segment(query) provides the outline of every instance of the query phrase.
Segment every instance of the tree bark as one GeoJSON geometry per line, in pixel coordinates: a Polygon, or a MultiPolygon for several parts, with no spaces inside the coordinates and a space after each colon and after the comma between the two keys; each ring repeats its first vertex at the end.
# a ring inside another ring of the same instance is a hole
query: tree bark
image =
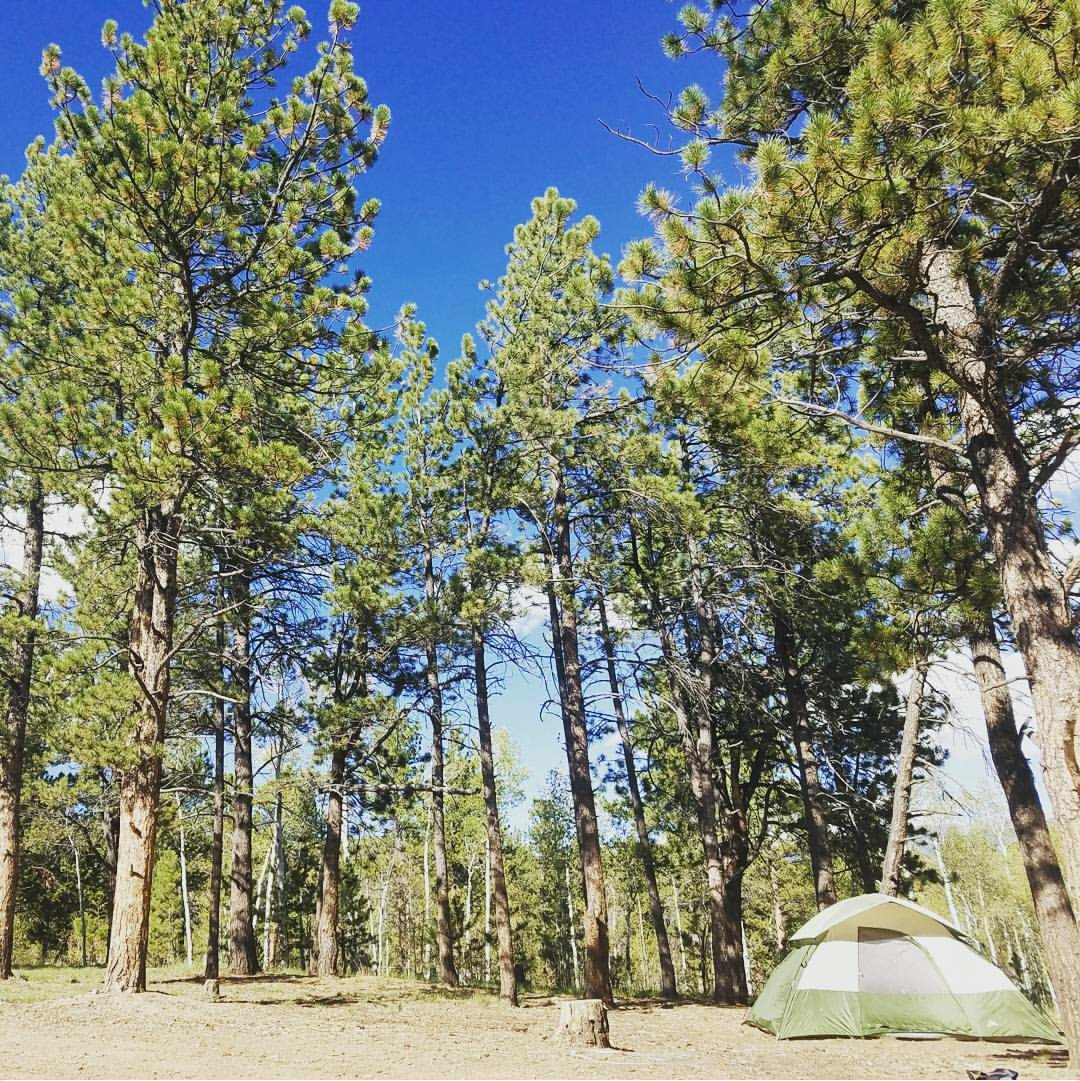
{"type": "Polygon", "coordinates": [[[613,709],[620,738],[638,841],[638,849],[647,886],[650,914],[657,945],[662,996],[669,999],[677,996],[676,981],[669,939],[658,885],[653,852],[637,775],[632,737],[625,713],[615,662],[614,641],[610,631],[604,597],[601,593],[597,599],[597,604],[606,668],[613,709]]]}
{"type": "Polygon", "coordinates": [[[112,916],[115,894],[120,822],[118,805],[114,808],[111,793],[116,781],[103,769],[100,774],[102,799],[101,821],[106,879],[107,931],[106,964],[108,960],[108,941],[111,941],[112,916]]]}
{"type": "Polygon", "coordinates": [[[932,246],[923,262],[930,298],[935,302],[934,321],[947,332],[951,348],[945,364],[957,387],[957,399],[966,442],[966,456],[992,547],[1013,632],[1027,672],[1045,777],[1060,833],[1065,879],[1075,900],[1080,884],[1080,765],[1077,760],[1077,727],[1080,716],[1080,651],[1064,581],[1055,570],[1038,506],[1039,493],[1024,444],[1012,417],[995,340],[981,320],[971,287],[957,265],[956,254],[943,246],[932,246]]]}
{"type": "Polygon", "coordinates": [[[251,975],[259,971],[254,924],[256,902],[253,891],[253,783],[250,637],[252,616],[250,604],[250,580],[246,569],[234,568],[231,591],[233,604],[237,606],[234,618],[230,682],[233,700],[234,792],[228,940],[229,972],[234,975],[251,975]]]}
{"type": "Polygon", "coordinates": [[[891,821],[882,870],[880,893],[895,897],[898,892],[902,861],[906,846],[913,774],[919,737],[923,701],[927,676],[928,661],[924,656],[916,656],[911,685],[908,692],[902,741],[897,765],[891,821]]]}
{"type": "Polygon", "coordinates": [[[568,920],[568,935],[570,947],[570,968],[571,968],[569,985],[577,988],[579,979],[579,959],[575,921],[575,901],[572,887],[570,865],[569,861],[564,864],[564,881],[566,897],[568,920]]]}
{"type": "Polygon", "coordinates": [[[596,999],[564,1001],[560,1005],[560,1015],[554,1035],[558,1039],[582,1046],[606,1048],[610,1047],[608,1022],[604,1001],[596,999]]]}
{"type": "Polygon", "coordinates": [[[562,704],[571,792],[573,797],[577,838],[585,892],[583,924],[585,997],[599,999],[607,1004],[613,1002],[610,974],[608,922],[601,849],[589,758],[588,735],[582,686],[569,512],[562,470],[553,463],[555,546],[557,576],[555,594],[559,601],[558,627],[552,629],[559,639],[565,682],[562,704]]]}
{"type": "Polygon", "coordinates": [[[697,730],[692,729],[685,681],[687,675],[679,664],[670,632],[661,627],[661,646],[667,668],[672,707],[683,746],[691,790],[696,810],[706,876],[706,896],[709,921],[713,984],[712,997],[717,1003],[736,1004],[728,998],[726,989],[731,982],[727,975],[723,944],[725,873],[722,861],[718,817],[719,800],[713,766],[713,731],[707,708],[699,708],[697,730]]]}
{"type": "MultiPolygon", "coordinates": [[[[427,681],[430,698],[430,717],[432,732],[431,755],[431,801],[435,875],[436,934],[441,981],[449,986],[457,986],[459,981],[454,959],[454,940],[450,902],[449,875],[445,830],[445,768],[444,713],[437,647],[433,627],[429,629],[426,645],[427,681]]],[[[429,547],[425,552],[425,598],[429,607],[429,617],[434,619],[435,586],[433,556],[429,547]]]]}
{"type": "Polygon", "coordinates": [[[44,532],[44,497],[40,480],[33,476],[27,501],[21,579],[14,598],[16,613],[26,622],[19,630],[12,646],[11,669],[5,680],[7,703],[0,735],[0,980],[11,977],[20,841],[20,818],[26,730],[36,643],[35,622],[37,618],[44,532]]]}
{"type": "MultiPolygon", "coordinates": [[[[284,836],[284,815],[282,790],[279,785],[275,798],[275,817],[274,838],[278,885],[278,938],[280,945],[280,953],[286,965],[290,964],[291,956],[288,910],[288,892],[286,878],[287,869],[284,836]]],[[[280,758],[278,777],[280,782],[280,758]]],[[[344,826],[347,835],[347,822],[344,826]]]]}
{"type": "Polygon", "coordinates": [[[786,613],[773,606],[774,644],[776,657],[782,672],[787,704],[788,719],[795,751],[804,811],[804,818],[818,910],[824,909],[836,902],[833,861],[828,832],[827,818],[820,784],[818,762],[814,749],[806,692],[798,662],[798,649],[792,624],[786,613]]]}
{"type": "Polygon", "coordinates": [[[338,930],[340,899],[340,863],[343,791],[346,761],[346,749],[338,746],[332,753],[327,812],[326,833],[324,841],[320,878],[320,891],[316,914],[316,927],[311,956],[311,971],[313,975],[334,976],[339,975],[338,930]]]}
{"type": "Polygon", "coordinates": [[[511,919],[503,856],[503,841],[499,814],[490,716],[485,645],[482,630],[474,626],[472,633],[479,747],[483,794],[486,814],[487,875],[490,879],[490,894],[485,890],[485,926],[490,901],[494,902],[501,999],[514,1007],[518,1004],[511,919]]]}
{"type": "MultiPolygon", "coordinates": [[[[742,877],[747,861],[746,817],[741,798],[737,763],[730,768],[726,794],[717,779],[721,764],[716,753],[713,710],[716,681],[717,648],[713,613],[706,596],[699,542],[691,533],[687,538],[690,598],[698,643],[695,660],[699,701],[697,711],[697,739],[694,747],[701,790],[700,810],[708,876],[714,986],[713,1000],[724,1004],[741,1004],[747,999],[741,935],[742,877]],[[739,926],[732,924],[731,913],[734,908],[740,916],[739,926]]],[[[691,705],[688,683],[682,687],[687,715],[691,705]]],[[[688,451],[683,445],[684,468],[690,473],[688,451]]]]}
{"type": "Polygon", "coordinates": [[[1050,977],[1072,1063],[1080,1063],[1080,931],[1042,807],[1030,765],[1022,752],[1007,680],[992,618],[989,613],[969,627],[968,640],[985,718],[992,760],[1005,794],[1033,900],[1050,977]]]}
{"type": "Polygon", "coordinates": [[[167,502],[142,510],[136,525],[136,584],[130,630],[130,670],[139,683],[141,692],[135,704],[134,746],[137,757],[136,764],[120,772],[120,827],[117,852],[117,869],[108,960],[104,982],[106,990],[140,992],[146,989],[146,961],[163,749],[170,687],[170,665],[175,617],[178,552],[181,520],[174,503],[167,502]]]}
{"type": "Polygon", "coordinates": [[[83,968],[87,967],[88,961],[87,934],[87,924],[81,867],[81,862],[78,848],[73,837],[68,837],[73,852],[76,881],[78,909],[80,921],[81,943],[81,964],[83,968]]]}
{"type": "Polygon", "coordinates": [[[178,793],[176,799],[177,818],[179,841],[180,886],[183,915],[186,961],[189,968],[193,963],[193,948],[190,897],[188,887],[187,862],[182,802],[178,793]]]}
{"type": "MultiPolygon", "coordinates": [[[[220,975],[220,917],[223,865],[224,818],[225,796],[225,702],[219,698],[214,705],[214,794],[210,876],[209,881],[208,916],[208,938],[204,969],[204,980],[217,980],[220,975]]],[[[223,637],[219,630],[218,645],[223,648],[223,637]]]]}

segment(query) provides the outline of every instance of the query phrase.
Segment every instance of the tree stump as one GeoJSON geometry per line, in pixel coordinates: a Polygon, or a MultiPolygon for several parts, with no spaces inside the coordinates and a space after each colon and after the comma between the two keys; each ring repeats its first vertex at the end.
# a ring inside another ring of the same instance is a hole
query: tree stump
{"type": "Polygon", "coordinates": [[[204,993],[204,997],[212,1001],[218,1001],[220,998],[220,988],[218,979],[214,978],[205,980],[203,989],[204,993]]]}
{"type": "Polygon", "coordinates": [[[561,1001],[559,1020],[555,1032],[556,1038],[582,1046],[610,1048],[609,1031],[606,1009],[601,999],[585,999],[561,1001]]]}

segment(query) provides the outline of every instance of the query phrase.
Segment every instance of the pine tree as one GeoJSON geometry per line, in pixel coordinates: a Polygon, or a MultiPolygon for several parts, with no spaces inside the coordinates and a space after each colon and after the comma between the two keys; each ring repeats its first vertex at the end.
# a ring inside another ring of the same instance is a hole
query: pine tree
{"type": "Polygon", "coordinates": [[[611,264],[591,250],[599,228],[592,217],[571,223],[575,204],[552,189],[533,201],[533,218],[516,229],[508,264],[481,330],[491,350],[493,367],[506,391],[502,411],[507,432],[517,442],[519,487],[515,502],[526,525],[535,530],[546,573],[567,756],[586,899],[584,919],[585,995],[611,1001],[608,931],[601,851],[590,765],[578,628],[579,608],[574,517],[574,446],[582,435],[591,437],[595,418],[589,416],[589,365],[610,361],[624,333],[625,319],[601,303],[612,287],[611,264]]]}
{"type": "Polygon", "coordinates": [[[139,759],[122,773],[118,874],[106,986],[131,992],[144,989],[152,868],[176,615],[178,562],[195,496],[205,484],[227,477],[233,486],[290,486],[305,470],[310,441],[329,437],[319,403],[342,381],[344,364],[321,362],[342,335],[362,341],[363,279],[340,287],[328,277],[368,244],[376,203],[358,204],[353,184],[374,158],[389,119],[385,109],[370,106],[363,80],[353,72],[348,36],[357,8],[340,0],[331,6],[331,35],[314,65],[281,99],[270,98],[275,79],[310,28],[299,9],[272,3],[253,9],[241,0],[158,0],[153,25],[141,45],[108,22],[102,36],[117,64],[96,104],[82,78],[62,65],[58,47],[47,48],[42,69],[54,92],[58,143],[80,171],[80,198],[55,190],[48,211],[65,264],[80,282],[80,317],[98,331],[78,357],[49,358],[54,379],[76,386],[72,411],[81,422],[78,437],[102,452],[113,495],[108,514],[128,528],[136,566],[129,642],[133,737],[139,759]]]}
{"type": "Polygon", "coordinates": [[[762,6],[743,17],[690,5],[682,11],[683,28],[665,41],[673,56],[700,49],[719,54],[726,66],[724,100],[715,107],[700,86],[684,90],[672,116],[687,137],[684,160],[703,198],[688,213],[677,210],[670,194],[651,188],[643,202],[659,223],[662,249],[639,245],[626,265],[628,272],[660,283],[645,294],[683,346],[702,342],[711,358],[731,357],[750,327],[771,326],[772,373],[799,372],[800,387],[777,380],[780,394],[805,393],[811,412],[839,412],[863,427],[875,421],[859,416],[858,387],[886,396],[905,382],[925,381],[940,409],[958,420],[957,437],[940,433],[932,417],[889,435],[946,453],[975,492],[1028,678],[1069,878],[1080,878],[1080,776],[1074,739],[1080,698],[1080,659],[1070,599],[1080,562],[1059,570],[1049,549],[1053,531],[1040,510],[1040,494],[1077,444],[1075,365],[1068,360],[1078,284],[1069,268],[1080,243],[1075,177],[1080,164],[1073,76],[1078,14],[1067,4],[1020,10],[1004,0],[959,4],[936,0],[906,8],[868,7],[853,16],[787,0],[762,6]],[[733,146],[754,168],[752,185],[726,190],[708,170],[712,146],[733,146]],[[828,375],[816,357],[829,356],[828,375]]]}

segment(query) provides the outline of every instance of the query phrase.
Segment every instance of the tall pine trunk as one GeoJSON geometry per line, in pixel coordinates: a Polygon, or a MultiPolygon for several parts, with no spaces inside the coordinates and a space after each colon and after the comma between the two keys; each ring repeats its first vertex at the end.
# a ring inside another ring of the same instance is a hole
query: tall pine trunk
{"type": "Polygon", "coordinates": [[[176,797],[177,820],[179,843],[178,851],[180,874],[180,888],[183,916],[186,961],[189,968],[193,963],[193,948],[190,897],[188,882],[187,861],[183,809],[181,797],[178,793],[176,797]]]}
{"type": "MultiPolygon", "coordinates": [[[[214,785],[212,833],[208,905],[208,936],[204,970],[204,979],[217,979],[220,974],[220,918],[223,866],[224,821],[225,801],[225,702],[219,699],[214,704],[214,740],[213,779],[214,785]]],[[[223,645],[223,637],[219,632],[219,646],[223,645]]]]}
{"type": "Polygon", "coordinates": [[[485,646],[482,630],[474,626],[472,632],[479,748],[483,795],[486,817],[487,863],[486,878],[490,878],[490,893],[485,889],[485,932],[487,928],[488,905],[493,901],[499,966],[500,998],[510,1005],[518,1005],[511,919],[503,856],[503,840],[498,805],[489,703],[485,646]]]}
{"type": "Polygon", "coordinates": [[[1080,932],[1028,760],[1023,756],[1004,667],[992,618],[989,613],[969,627],[968,640],[985,718],[992,760],[1003,788],[1028,880],[1055,997],[1072,1063],[1080,1062],[1080,932]]]}
{"type": "Polygon", "coordinates": [[[559,639],[564,681],[562,704],[567,756],[580,860],[585,892],[585,908],[583,917],[584,995],[611,1003],[613,999],[610,974],[610,952],[607,910],[600,841],[589,758],[588,733],[582,685],[569,511],[561,468],[554,464],[554,514],[557,579],[554,585],[559,604],[558,627],[552,629],[559,639]]]}
{"type": "Polygon", "coordinates": [[[1000,576],[1002,591],[1015,639],[1026,668],[1046,782],[1060,835],[1065,877],[1074,897],[1080,889],[1080,765],[1077,758],[1077,727],[1080,722],[1080,652],[1064,582],[1054,568],[1038,506],[1039,491],[1031,474],[1027,453],[1012,417],[996,343],[981,321],[970,285],[957,265],[957,254],[942,246],[932,247],[923,262],[929,292],[936,302],[935,321],[947,330],[952,349],[950,367],[958,389],[958,405],[966,442],[966,455],[1000,576]]]}
{"type": "Polygon", "coordinates": [[[712,999],[721,1004],[736,1004],[729,991],[734,981],[728,973],[724,947],[725,869],[722,862],[718,817],[719,797],[715,776],[712,723],[707,709],[699,702],[696,725],[691,721],[693,697],[688,686],[689,674],[680,663],[672,634],[658,622],[662,652],[667,672],[672,707],[683,748],[691,791],[697,815],[706,880],[706,905],[709,923],[712,970],[712,999]]]}
{"type": "Polygon", "coordinates": [[[917,654],[907,699],[903,732],[895,779],[891,820],[882,869],[880,893],[896,897],[898,890],[903,856],[906,848],[914,767],[920,732],[922,708],[927,678],[928,660],[923,656],[917,654]]]}
{"type": "Polygon", "coordinates": [[[798,650],[793,628],[787,614],[774,606],[773,615],[775,653],[782,672],[787,704],[788,720],[795,750],[817,906],[819,910],[836,903],[833,861],[828,832],[827,818],[820,784],[818,763],[814,748],[806,692],[798,662],[798,650]]]}
{"type": "MultiPolygon", "coordinates": [[[[277,869],[278,887],[278,904],[279,908],[278,927],[279,954],[284,960],[286,966],[291,963],[291,940],[289,930],[288,888],[286,878],[287,869],[285,848],[283,795],[279,784],[278,790],[275,796],[275,816],[274,839],[277,869]]],[[[280,783],[280,757],[278,779],[280,783]]],[[[347,836],[347,822],[344,828],[347,836]]]]}
{"type": "Polygon", "coordinates": [[[40,480],[35,477],[30,480],[30,492],[27,500],[21,580],[13,600],[19,617],[27,622],[19,630],[11,651],[11,667],[5,679],[7,703],[0,735],[0,979],[11,977],[20,839],[20,814],[26,729],[35,651],[36,633],[33,621],[37,619],[44,532],[44,497],[40,480]]]}
{"type": "Polygon", "coordinates": [[[631,734],[625,713],[615,662],[614,640],[609,627],[604,596],[599,593],[597,604],[606,669],[613,709],[621,742],[624,762],[638,840],[639,853],[648,891],[650,915],[657,944],[662,997],[673,998],[677,995],[675,974],[670,945],[656,874],[655,863],[638,780],[631,734]]]}
{"type": "Polygon", "coordinates": [[[107,929],[106,964],[108,959],[108,943],[111,939],[112,916],[115,893],[120,822],[118,802],[114,807],[113,790],[116,786],[116,779],[103,769],[100,773],[102,806],[101,811],[101,824],[106,883],[107,929]]]}
{"type": "Polygon", "coordinates": [[[320,891],[316,909],[316,925],[310,962],[312,975],[333,976],[339,975],[338,934],[340,899],[340,861],[342,830],[346,752],[345,747],[336,747],[332,754],[327,811],[326,833],[323,848],[320,878],[320,891]]]}
{"type": "Polygon", "coordinates": [[[145,991],[150,908],[162,763],[170,685],[170,664],[174,629],[180,519],[175,503],[167,502],[142,510],[136,525],[135,545],[137,562],[136,583],[130,630],[130,668],[142,691],[135,705],[134,747],[138,758],[134,766],[122,770],[120,782],[120,824],[109,953],[104,982],[107,990],[138,992],[145,991]]]}
{"type": "MultiPolygon", "coordinates": [[[[692,772],[697,774],[699,820],[706,863],[714,985],[713,1000],[725,1004],[739,1004],[745,1001],[746,991],[741,938],[742,872],[746,865],[735,856],[742,839],[731,835],[732,825],[738,826],[744,816],[728,814],[726,823],[719,817],[726,810],[717,776],[718,767],[713,717],[717,656],[713,613],[705,594],[703,565],[697,538],[688,534],[689,584],[694,627],[686,632],[688,642],[696,636],[698,643],[695,660],[697,689],[701,690],[696,710],[696,735],[688,727],[695,700],[687,683],[680,684],[684,715],[681,725],[685,730],[683,744],[695,760],[692,772]],[[740,925],[733,923],[732,912],[738,910],[740,925]]],[[[739,807],[734,784],[727,794],[727,808],[739,807]]],[[[684,463],[689,476],[689,458],[684,446],[684,463]]],[[[668,654],[674,658],[674,643],[668,640],[668,654]]]]}
{"type": "Polygon", "coordinates": [[[234,794],[228,942],[229,972],[235,975],[251,975],[259,971],[256,939],[254,929],[255,905],[253,874],[253,775],[251,693],[251,630],[250,579],[246,568],[233,568],[231,595],[237,612],[234,616],[230,684],[233,698],[234,794]]]}
{"type": "MultiPolygon", "coordinates": [[[[432,731],[431,754],[431,802],[435,876],[436,933],[441,981],[449,986],[457,986],[459,981],[454,959],[454,945],[449,886],[449,874],[445,830],[445,767],[444,712],[436,642],[433,626],[429,628],[426,644],[427,680],[430,699],[430,718],[432,731]]],[[[434,620],[435,587],[433,557],[429,547],[425,552],[425,592],[430,618],[434,620]]]]}

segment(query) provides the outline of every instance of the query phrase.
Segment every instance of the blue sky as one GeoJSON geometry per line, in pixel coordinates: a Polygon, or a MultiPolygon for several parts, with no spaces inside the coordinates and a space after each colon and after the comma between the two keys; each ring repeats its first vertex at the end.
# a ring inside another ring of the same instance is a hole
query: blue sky
{"type": "MultiPolygon", "coordinates": [[[[678,6],[668,0],[549,0],[541,5],[511,0],[423,0],[405,5],[398,0],[369,0],[353,33],[357,71],[367,79],[373,100],[389,104],[394,121],[382,155],[361,189],[384,204],[366,268],[373,279],[372,322],[387,325],[402,302],[413,300],[447,354],[484,313],[478,281],[499,276],[514,225],[528,217],[530,199],[552,184],[602,221],[601,249],[616,257],[625,243],[647,231],[634,203],[646,181],[673,178],[674,163],[609,135],[599,121],[649,139],[664,127],[661,109],[639,91],[637,80],[662,98],[694,77],[690,65],[665,60],[658,45],[662,34],[674,28],[678,6]]],[[[108,17],[140,37],[151,16],[138,0],[4,0],[4,36],[0,48],[0,169],[12,176],[22,170],[24,148],[38,133],[52,133],[48,93],[38,70],[42,48],[52,41],[62,46],[63,58],[96,88],[111,64],[100,42],[100,27],[108,17]]],[[[325,0],[305,5],[317,35],[325,29],[325,0]]],[[[699,77],[715,77],[717,67],[707,63],[699,77]]]]}
{"type": "MultiPolygon", "coordinates": [[[[666,0],[549,0],[541,4],[510,0],[418,0],[368,0],[353,35],[357,69],[368,81],[373,99],[390,105],[394,121],[380,159],[361,188],[384,203],[365,269],[372,278],[371,324],[386,327],[403,301],[413,301],[447,356],[455,355],[460,336],[482,318],[484,300],[477,283],[500,275],[514,225],[528,217],[530,200],[552,184],[602,222],[600,249],[616,257],[627,242],[649,231],[636,210],[636,196],[650,179],[681,188],[675,163],[611,136],[599,123],[668,145],[661,109],[640,92],[638,81],[661,99],[696,78],[713,92],[719,69],[714,61],[670,63],[660,52],[659,38],[674,27],[679,4],[666,0]]],[[[53,130],[48,94],[38,70],[42,48],[52,41],[95,88],[111,65],[100,43],[100,27],[108,17],[140,37],[151,16],[138,0],[3,0],[4,36],[0,46],[0,170],[13,176],[22,170],[24,147],[36,136],[53,130]]],[[[531,774],[530,795],[536,792],[550,769],[565,770],[557,713],[538,714],[547,694],[541,683],[509,672],[493,711],[495,721],[509,728],[531,774]]],[[[959,738],[953,742],[953,770],[974,787],[985,774],[981,746],[959,738]]],[[[306,5],[317,35],[325,26],[325,3],[306,5]]],[[[542,630],[533,622],[531,641],[539,646],[542,630]]],[[[960,713],[978,720],[970,699],[960,713]]],[[[726,179],[737,179],[729,164],[726,179]]]]}
{"type": "MultiPolygon", "coordinates": [[[[379,160],[361,186],[361,195],[379,197],[383,207],[364,269],[372,279],[370,323],[386,328],[403,302],[413,301],[448,358],[455,355],[461,335],[482,318],[485,299],[477,283],[500,276],[514,226],[529,216],[531,199],[553,185],[602,223],[599,249],[616,258],[625,244],[649,231],[636,209],[636,197],[649,180],[678,186],[677,163],[614,137],[600,123],[669,145],[662,111],[637,85],[664,99],[693,78],[716,79],[717,67],[668,62],[658,46],[662,35],[675,27],[678,4],[665,0],[548,0],[540,5],[511,0],[423,0],[405,5],[398,0],[364,2],[353,37],[357,71],[367,79],[373,101],[389,104],[394,120],[379,160]]],[[[95,90],[112,64],[100,41],[101,25],[110,18],[138,38],[150,23],[150,12],[137,0],[4,0],[4,36],[0,46],[0,171],[13,176],[22,171],[24,149],[39,133],[51,137],[53,117],[39,67],[42,48],[53,41],[95,90]]],[[[557,712],[539,713],[547,693],[541,682],[508,671],[492,718],[509,728],[530,772],[529,795],[536,794],[550,769],[566,770],[557,712]]],[[[316,38],[325,28],[326,0],[306,5],[316,38]]],[[[532,643],[539,646],[542,630],[533,623],[532,643]]]]}

